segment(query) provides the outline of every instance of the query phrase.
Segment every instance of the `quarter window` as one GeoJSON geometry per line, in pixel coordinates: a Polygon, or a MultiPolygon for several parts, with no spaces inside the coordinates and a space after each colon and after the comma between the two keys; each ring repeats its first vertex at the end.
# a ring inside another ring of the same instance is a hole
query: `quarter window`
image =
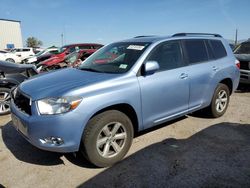
{"type": "Polygon", "coordinates": [[[168,41],[156,47],[150,55],[148,59],[148,61],[157,61],[160,67],[160,71],[164,70],[168,70],[176,68],[183,66],[182,56],[181,49],[180,45],[178,41],[168,41]]]}
{"type": "Polygon", "coordinates": [[[215,58],[216,59],[222,58],[226,56],[227,54],[225,49],[221,41],[217,40],[210,40],[210,43],[213,49],[215,58]]]}
{"type": "Polygon", "coordinates": [[[186,53],[188,60],[189,64],[192,64],[201,62],[208,61],[208,56],[207,51],[204,40],[200,40],[198,39],[196,40],[185,40],[184,43],[185,48],[187,55],[186,53]]]}

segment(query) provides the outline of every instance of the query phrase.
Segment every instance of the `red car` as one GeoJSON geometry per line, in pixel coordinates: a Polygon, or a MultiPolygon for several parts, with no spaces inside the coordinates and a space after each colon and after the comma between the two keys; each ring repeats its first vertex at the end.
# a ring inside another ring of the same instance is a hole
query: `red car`
{"type": "Polygon", "coordinates": [[[66,45],[62,47],[61,48],[59,53],[57,54],[52,55],[52,57],[46,60],[39,63],[38,66],[38,67],[41,66],[51,67],[52,70],[54,65],[57,67],[58,66],[56,65],[64,61],[67,55],[71,54],[72,52],[80,50],[84,55],[85,58],[89,56],[103,46],[104,45],[92,43],[83,43],[81,44],[76,44],[66,45]]]}

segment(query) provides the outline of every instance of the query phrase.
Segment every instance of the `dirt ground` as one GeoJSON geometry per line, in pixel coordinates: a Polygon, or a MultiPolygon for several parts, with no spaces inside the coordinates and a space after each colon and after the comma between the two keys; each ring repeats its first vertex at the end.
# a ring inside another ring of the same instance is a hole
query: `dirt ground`
{"type": "Polygon", "coordinates": [[[190,115],[171,122],[143,132],[135,138],[129,153],[123,161],[109,168],[96,168],[78,156],[74,157],[71,153],[66,155],[48,152],[40,150],[34,147],[21,137],[11,125],[11,121],[10,116],[0,116],[0,187],[100,187],[250,187],[250,91],[236,92],[231,98],[230,105],[227,112],[223,117],[216,119],[212,119],[190,115]]]}

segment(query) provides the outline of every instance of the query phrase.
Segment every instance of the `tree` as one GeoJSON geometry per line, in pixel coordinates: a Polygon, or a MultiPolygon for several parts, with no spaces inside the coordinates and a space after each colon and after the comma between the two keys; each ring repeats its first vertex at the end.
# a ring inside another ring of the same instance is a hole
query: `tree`
{"type": "Polygon", "coordinates": [[[38,47],[42,45],[43,44],[42,41],[41,41],[34,37],[28,37],[26,41],[26,46],[29,47],[38,47]]]}

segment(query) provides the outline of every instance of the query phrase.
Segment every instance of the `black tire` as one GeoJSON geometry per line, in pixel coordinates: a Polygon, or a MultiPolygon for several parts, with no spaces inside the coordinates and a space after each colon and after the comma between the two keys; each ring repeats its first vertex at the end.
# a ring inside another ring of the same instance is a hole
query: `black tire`
{"type": "Polygon", "coordinates": [[[13,63],[15,63],[15,60],[11,58],[7,58],[5,61],[13,63]]]}
{"type": "Polygon", "coordinates": [[[10,89],[8,88],[1,87],[0,90],[0,115],[6,115],[10,113],[10,89]]]}
{"type": "Polygon", "coordinates": [[[99,167],[103,167],[110,166],[119,161],[126,155],[132,143],[133,137],[134,135],[133,126],[130,119],[123,113],[119,111],[115,110],[110,110],[99,114],[93,117],[88,123],[85,129],[83,134],[81,146],[80,151],[91,163],[99,167]],[[116,139],[120,135],[120,139],[116,139]],[[121,137],[126,137],[122,139],[121,137]],[[99,141],[99,145],[97,144],[99,141]]]}
{"type": "Polygon", "coordinates": [[[208,108],[209,111],[211,116],[215,118],[221,117],[226,111],[227,110],[230,99],[230,92],[228,86],[224,84],[220,83],[219,83],[215,90],[212,100],[212,101],[209,107],[208,108]]]}

